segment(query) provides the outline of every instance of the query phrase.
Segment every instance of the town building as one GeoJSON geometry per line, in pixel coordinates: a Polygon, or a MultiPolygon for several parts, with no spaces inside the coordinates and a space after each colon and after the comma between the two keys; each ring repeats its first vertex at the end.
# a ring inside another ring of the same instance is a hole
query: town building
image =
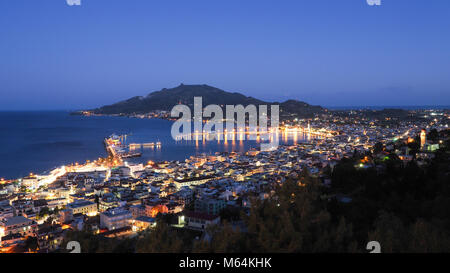
{"type": "Polygon", "coordinates": [[[203,198],[195,201],[195,211],[207,214],[213,215],[217,215],[226,207],[226,203],[225,200],[221,199],[203,198]]]}
{"type": "Polygon", "coordinates": [[[131,225],[130,220],[132,219],[132,215],[131,212],[122,208],[115,208],[101,213],[100,216],[100,226],[101,228],[105,228],[109,230],[113,230],[118,229],[129,226],[131,225]]]}
{"type": "Polygon", "coordinates": [[[67,205],[66,208],[72,211],[72,215],[79,214],[83,214],[89,216],[93,216],[97,215],[98,212],[96,203],[86,200],[78,200],[74,202],[67,205]]]}
{"type": "Polygon", "coordinates": [[[199,230],[204,230],[208,227],[214,225],[219,225],[220,223],[220,216],[216,215],[211,215],[203,213],[189,211],[185,211],[181,217],[181,223],[185,222],[184,223],[185,227],[192,229],[199,230]]]}
{"type": "Polygon", "coordinates": [[[135,232],[140,231],[156,226],[156,219],[151,217],[144,216],[140,216],[135,219],[131,220],[132,230],[135,232]]]}
{"type": "Polygon", "coordinates": [[[35,236],[37,226],[36,222],[23,216],[17,216],[10,218],[5,221],[0,223],[0,224],[3,228],[3,232],[5,235],[16,234],[20,234],[25,237],[30,236],[35,236]]]}

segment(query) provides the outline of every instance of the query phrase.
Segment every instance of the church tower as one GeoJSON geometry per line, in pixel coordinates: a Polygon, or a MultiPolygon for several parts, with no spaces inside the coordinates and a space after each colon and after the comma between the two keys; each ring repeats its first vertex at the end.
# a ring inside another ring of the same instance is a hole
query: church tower
{"type": "Polygon", "coordinates": [[[420,135],[420,145],[421,149],[423,149],[426,143],[426,130],[424,129],[422,129],[420,135]]]}

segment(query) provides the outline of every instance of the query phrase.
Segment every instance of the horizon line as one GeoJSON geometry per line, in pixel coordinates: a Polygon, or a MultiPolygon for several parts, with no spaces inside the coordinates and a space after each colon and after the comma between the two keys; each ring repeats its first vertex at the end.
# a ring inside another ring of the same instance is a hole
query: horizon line
{"type": "MultiPolygon", "coordinates": [[[[448,105],[341,105],[343,106],[337,105],[317,105],[325,108],[333,110],[337,108],[342,108],[338,110],[344,110],[361,109],[361,110],[373,108],[395,109],[412,108],[420,110],[420,109],[436,107],[434,108],[440,108],[440,110],[450,110],[450,104],[448,105]]],[[[70,112],[75,111],[85,111],[85,108],[63,108],[59,109],[14,109],[0,110],[0,112],[42,112],[49,111],[47,112],[64,111],[70,112]]],[[[315,106],[312,103],[311,105],[315,106]]]]}

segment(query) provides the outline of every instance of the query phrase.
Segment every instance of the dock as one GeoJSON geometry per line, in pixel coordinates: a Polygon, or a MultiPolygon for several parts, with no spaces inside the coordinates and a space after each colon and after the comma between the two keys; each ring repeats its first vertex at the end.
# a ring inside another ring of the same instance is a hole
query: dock
{"type": "MultiPolygon", "coordinates": [[[[123,143],[124,137],[124,136],[111,135],[111,136],[104,139],[104,141],[105,147],[109,155],[116,159],[129,158],[139,157],[143,154],[139,152],[130,151],[126,152],[125,149],[128,147],[123,143]]],[[[130,144],[129,149],[131,150],[136,149],[137,145],[135,144],[130,144]]]]}
{"type": "Polygon", "coordinates": [[[161,142],[151,142],[149,143],[133,143],[129,144],[129,149],[132,150],[144,148],[155,148],[153,147],[160,148],[161,146],[161,142]]]}

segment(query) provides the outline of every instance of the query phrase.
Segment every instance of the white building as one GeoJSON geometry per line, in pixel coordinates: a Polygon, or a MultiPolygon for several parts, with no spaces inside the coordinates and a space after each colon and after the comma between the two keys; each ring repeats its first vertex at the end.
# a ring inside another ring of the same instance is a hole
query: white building
{"type": "Polygon", "coordinates": [[[218,215],[211,215],[203,213],[194,212],[188,211],[186,211],[183,216],[180,216],[179,223],[184,225],[189,228],[197,230],[205,230],[208,226],[221,224],[220,223],[220,216],[218,215]]]}
{"type": "Polygon", "coordinates": [[[102,228],[106,228],[109,230],[113,230],[129,226],[131,225],[130,221],[132,220],[132,213],[129,211],[122,208],[115,208],[104,212],[100,214],[100,227],[102,228]]]}
{"type": "Polygon", "coordinates": [[[7,204],[1,204],[0,207],[0,221],[2,221],[6,219],[11,218],[14,216],[14,209],[11,205],[7,204]]]}
{"type": "Polygon", "coordinates": [[[26,188],[31,188],[33,189],[38,188],[39,182],[39,181],[36,175],[31,174],[28,176],[23,178],[21,184],[23,186],[28,187],[26,188]]]}
{"type": "Polygon", "coordinates": [[[34,236],[36,231],[37,226],[36,222],[30,219],[26,218],[22,216],[17,216],[8,219],[0,224],[1,227],[2,225],[2,230],[5,235],[16,234],[20,234],[23,236],[34,236]]]}
{"type": "Polygon", "coordinates": [[[84,214],[89,216],[93,216],[97,215],[97,204],[93,202],[86,200],[78,200],[78,201],[71,203],[66,206],[66,208],[72,210],[72,214],[74,215],[79,213],[84,214]]]}

